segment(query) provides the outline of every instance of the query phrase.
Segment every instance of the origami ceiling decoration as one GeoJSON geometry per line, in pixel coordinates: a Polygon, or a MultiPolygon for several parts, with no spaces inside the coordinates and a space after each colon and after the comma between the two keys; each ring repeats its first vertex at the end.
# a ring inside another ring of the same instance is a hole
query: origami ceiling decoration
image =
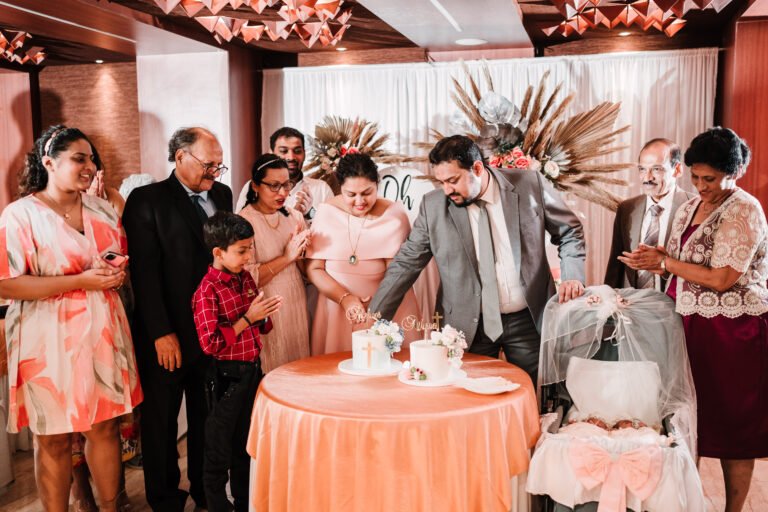
{"type": "Polygon", "coordinates": [[[190,17],[195,19],[212,34],[219,43],[231,41],[235,37],[240,37],[247,43],[260,40],[265,34],[271,41],[285,40],[294,32],[307,48],[311,48],[318,40],[323,46],[336,46],[350,26],[348,22],[351,16],[351,10],[340,10],[344,0],[153,0],[167,15],[178,6],[190,17]],[[260,23],[218,14],[227,6],[236,11],[242,6],[249,7],[258,14],[263,14],[266,8],[275,8],[275,13],[280,19],[268,19],[260,23]],[[210,15],[197,16],[204,8],[210,15]]]}
{"type": "Polygon", "coordinates": [[[33,37],[29,33],[21,31],[13,32],[9,32],[14,35],[9,41],[8,37],[0,30],[0,57],[1,57],[12,63],[25,64],[31,63],[38,66],[46,57],[43,47],[32,47],[27,50],[23,49],[24,42],[33,37]]]}
{"type": "Polygon", "coordinates": [[[682,18],[692,9],[714,9],[719,14],[732,0],[607,0],[550,0],[565,18],[557,24],[541,25],[540,29],[548,36],[559,34],[567,38],[575,33],[580,35],[589,29],[593,29],[601,25],[611,29],[621,25],[628,27],[635,25],[646,31],[653,28],[662,32],[672,38],[687,22],[682,18]]]}

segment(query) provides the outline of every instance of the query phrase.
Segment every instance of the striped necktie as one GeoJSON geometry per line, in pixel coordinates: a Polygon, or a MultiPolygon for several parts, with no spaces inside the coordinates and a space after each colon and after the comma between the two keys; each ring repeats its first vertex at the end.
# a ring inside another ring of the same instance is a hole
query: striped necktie
{"type": "MultiPolygon", "coordinates": [[[[642,243],[651,247],[657,247],[659,241],[660,227],[660,215],[664,208],[654,203],[649,209],[648,213],[651,217],[648,229],[642,243]]],[[[655,284],[655,274],[641,269],[638,273],[638,289],[654,288],[655,284]]]]}

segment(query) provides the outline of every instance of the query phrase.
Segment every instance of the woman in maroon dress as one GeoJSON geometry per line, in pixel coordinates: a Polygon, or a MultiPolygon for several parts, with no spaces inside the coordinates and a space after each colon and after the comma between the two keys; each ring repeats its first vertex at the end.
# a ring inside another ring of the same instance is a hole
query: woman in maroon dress
{"type": "Polygon", "coordinates": [[[642,269],[673,275],[666,293],[676,300],[676,311],[683,316],[688,351],[697,395],[699,455],[721,459],[726,489],[726,512],[741,511],[749,489],[755,458],[768,457],[768,288],[768,226],[762,207],[756,199],[736,186],[736,180],[744,174],[749,158],[749,148],[731,129],[716,127],[696,136],[685,154],[685,164],[691,168],[692,182],[700,194],[686,203],[676,213],[666,250],[643,246],[618,258],[634,269],[642,269]]]}

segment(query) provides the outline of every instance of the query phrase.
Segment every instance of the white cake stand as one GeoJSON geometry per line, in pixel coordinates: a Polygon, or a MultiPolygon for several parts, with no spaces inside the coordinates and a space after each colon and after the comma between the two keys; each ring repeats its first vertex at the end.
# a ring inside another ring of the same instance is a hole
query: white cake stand
{"type": "Polygon", "coordinates": [[[408,379],[408,377],[402,373],[397,377],[399,381],[404,384],[416,387],[441,387],[450,386],[463,379],[468,375],[465,371],[452,367],[448,377],[441,380],[422,380],[408,379]]]}
{"type": "Polygon", "coordinates": [[[340,362],[338,366],[339,371],[346,374],[360,376],[381,376],[392,375],[399,372],[402,369],[403,363],[395,359],[390,359],[390,363],[389,368],[381,369],[364,369],[354,368],[353,363],[353,359],[348,359],[340,362]]]}

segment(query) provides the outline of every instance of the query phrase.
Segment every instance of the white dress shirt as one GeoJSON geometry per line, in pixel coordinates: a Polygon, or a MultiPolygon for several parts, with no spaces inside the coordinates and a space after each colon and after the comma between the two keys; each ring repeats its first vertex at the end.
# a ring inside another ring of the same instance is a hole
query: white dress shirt
{"type": "MultiPolygon", "coordinates": [[[[479,198],[487,203],[486,205],[494,246],[496,275],[499,297],[500,310],[502,314],[517,312],[527,308],[524,292],[519,276],[519,263],[514,258],[499,191],[499,187],[493,176],[489,176],[489,184],[486,190],[479,198]]],[[[479,259],[478,225],[480,213],[479,207],[475,204],[470,204],[467,208],[474,244],[476,257],[479,259]]]]}
{"type": "Polygon", "coordinates": [[[200,203],[203,209],[209,217],[215,214],[217,210],[217,207],[209,197],[208,191],[195,192],[190,189],[179,180],[179,182],[185,190],[190,198],[190,200],[194,205],[194,201],[191,197],[194,195],[198,195],[201,199],[200,203]]]}
{"type": "MultiPolygon", "coordinates": [[[[305,188],[312,196],[312,203],[311,207],[316,209],[318,205],[326,202],[333,197],[333,192],[329,185],[324,181],[319,179],[305,177],[297,183],[296,183],[286,199],[286,206],[293,208],[296,203],[296,194],[301,190],[305,188]]],[[[235,212],[239,212],[246,204],[246,198],[248,190],[251,184],[251,180],[248,180],[241,191],[236,204],[235,212]]]]}
{"type": "MultiPolygon", "coordinates": [[[[642,243],[650,227],[652,216],[649,212],[650,207],[654,204],[658,204],[662,209],[659,218],[659,236],[658,245],[665,246],[668,222],[669,223],[673,213],[672,209],[674,197],[677,188],[674,185],[667,194],[657,203],[652,198],[649,194],[646,198],[645,210],[641,228],[640,241],[642,243]]],[[[654,288],[659,291],[661,290],[661,277],[658,275],[654,275],[654,288]]]]}

